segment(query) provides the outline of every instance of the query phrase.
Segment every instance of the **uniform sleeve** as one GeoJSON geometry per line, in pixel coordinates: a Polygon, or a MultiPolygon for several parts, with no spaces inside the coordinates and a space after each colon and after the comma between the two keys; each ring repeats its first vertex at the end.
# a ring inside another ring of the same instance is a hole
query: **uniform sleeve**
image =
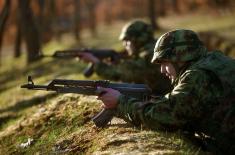
{"type": "Polygon", "coordinates": [[[141,76],[139,75],[142,75],[144,70],[146,69],[146,65],[144,60],[140,59],[129,59],[131,60],[127,60],[123,61],[116,65],[110,65],[102,62],[95,65],[95,70],[97,74],[98,75],[104,78],[114,80],[119,80],[127,82],[138,82],[142,83],[144,78],[141,76]]]}
{"type": "Polygon", "coordinates": [[[116,68],[114,65],[109,65],[105,63],[101,62],[97,64],[96,64],[94,69],[97,74],[98,75],[104,78],[112,80],[119,80],[121,75],[121,73],[116,68]]]}
{"type": "Polygon", "coordinates": [[[183,128],[189,124],[194,123],[192,122],[201,118],[203,113],[207,109],[204,109],[206,105],[200,104],[203,99],[207,100],[207,98],[202,96],[210,96],[214,94],[208,94],[208,89],[210,89],[208,81],[209,81],[209,77],[202,71],[198,71],[193,71],[185,72],[180,78],[178,83],[170,93],[165,95],[164,97],[158,100],[154,100],[146,102],[141,102],[133,98],[130,98],[123,95],[119,98],[118,111],[120,116],[125,119],[136,124],[143,125],[153,129],[165,129],[172,130],[180,128],[183,128]],[[204,94],[207,93],[207,95],[204,94]]]}

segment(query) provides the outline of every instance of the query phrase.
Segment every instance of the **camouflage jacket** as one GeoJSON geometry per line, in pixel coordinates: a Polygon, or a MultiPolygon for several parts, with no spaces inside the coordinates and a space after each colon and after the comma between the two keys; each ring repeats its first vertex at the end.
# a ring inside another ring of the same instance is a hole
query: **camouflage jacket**
{"type": "Polygon", "coordinates": [[[109,65],[105,63],[101,62],[101,63],[95,65],[95,70],[97,74],[98,75],[106,79],[122,81],[126,82],[143,83],[148,85],[153,89],[154,93],[160,94],[164,94],[170,90],[171,86],[170,80],[168,79],[160,73],[160,66],[155,64],[151,64],[150,61],[152,57],[153,53],[154,46],[156,41],[154,39],[153,41],[147,44],[143,47],[139,51],[137,56],[130,57],[129,59],[123,59],[119,64],[115,65],[109,65]]]}
{"type": "Polygon", "coordinates": [[[164,129],[171,130],[180,129],[204,134],[214,138],[219,141],[219,146],[226,149],[228,152],[235,149],[234,139],[235,137],[235,60],[227,57],[218,52],[211,52],[206,54],[197,61],[193,62],[180,73],[175,81],[173,90],[160,99],[158,100],[151,100],[146,102],[142,102],[132,98],[122,95],[119,97],[118,112],[120,117],[133,123],[133,124],[146,126],[152,129],[164,129]]]}

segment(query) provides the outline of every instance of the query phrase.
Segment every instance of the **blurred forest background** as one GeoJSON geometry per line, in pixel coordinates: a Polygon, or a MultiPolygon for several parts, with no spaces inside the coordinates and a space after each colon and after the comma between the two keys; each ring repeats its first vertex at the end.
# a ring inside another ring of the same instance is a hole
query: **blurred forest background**
{"type": "MultiPolygon", "coordinates": [[[[94,128],[91,118],[101,110],[100,103],[95,97],[72,94],[56,94],[43,91],[31,91],[19,88],[21,84],[27,83],[27,76],[32,75],[36,83],[47,83],[51,80],[57,78],[82,80],[87,79],[82,73],[87,65],[83,62],[78,62],[73,59],[63,59],[43,58],[41,54],[51,55],[57,50],[86,47],[97,48],[112,48],[118,51],[123,48],[118,38],[122,28],[127,22],[136,19],[141,19],[152,24],[155,30],[156,37],[172,29],[183,28],[195,30],[209,50],[220,50],[229,56],[235,58],[235,0],[229,0],[0,0],[0,125],[0,154],[107,154],[204,154],[210,154],[194,143],[185,138],[181,133],[172,133],[156,131],[138,130],[119,120],[114,120],[110,126],[101,130],[94,128]]],[[[88,79],[102,79],[98,75],[94,74],[88,79]]]]}
{"type": "Polygon", "coordinates": [[[1,59],[8,54],[14,55],[16,58],[21,56],[22,51],[28,51],[27,52],[27,62],[32,62],[40,58],[39,53],[44,45],[51,40],[55,38],[60,39],[61,35],[65,33],[70,33],[78,43],[81,39],[81,31],[88,29],[94,38],[96,37],[97,31],[97,27],[102,24],[110,25],[117,23],[117,21],[127,21],[136,18],[146,18],[153,26],[155,30],[164,29],[164,27],[159,26],[158,19],[163,17],[179,14],[177,15],[199,12],[206,15],[208,12],[217,15],[230,14],[234,9],[235,2],[232,0],[19,0],[0,0],[1,13],[0,16],[0,46],[1,54],[0,52],[1,59]],[[7,45],[15,46],[11,52],[7,50],[1,50],[2,46],[7,45]],[[22,50],[22,44],[25,43],[26,49],[22,50]]]}

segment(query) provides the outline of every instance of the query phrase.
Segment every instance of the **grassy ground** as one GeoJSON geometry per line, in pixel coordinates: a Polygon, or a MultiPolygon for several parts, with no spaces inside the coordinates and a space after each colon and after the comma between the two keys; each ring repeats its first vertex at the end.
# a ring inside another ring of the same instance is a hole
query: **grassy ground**
{"type": "MultiPolygon", "coordinates": [[[[109,127],[104,129],[97,129],[90,120],[95,114],[101,110],[100,103],[93,97],[88,97],[80,95],[68,94],[63,95],[40,91],[32,91],[20,89],[20,85],[26,83],[27,75],[32,75],[36,83],[44,84],[55,78],[78,79],[87,79],[81,74],[86,64],[72,60],[58,60],[46,58],[29,66],[25,64],[25,57],[13,60],[9,57],[5,59],[0,71],[0,148],[0,154],[209,154],[196,145],[184,135],[180,133],[157,132],[137,129],[119,119],[114,119],[109,127]]],[[[233,15],[228,15],[219,17],[196,15],[192,15],[183,17],[170,17],[166,19],[160,19],[159,21],[164,30],[155,34],[162,33],[169,29],[178,28],[189,28],[198,31],[202,31],[213,30],[229,38],[234,39],[234,29],[235,25],[233,15]],[[220,33],[221,29],[227,33],[220,33]]],[[[82,38],[80,45],[84,46],[100,48],[111,48],[120,49],[121,45],[117,40],[119,32],[124,23],[119,22],[111,26],[101,26],[98,31],[97,38],[92,37],[88,32],[84,32],[82,38]]],[[[62,49],[70,47],[77,47],[77,44],[70,35],[65,35],[60,42],[54,41],[47,44],[44,48],[45,53],[50,54],[57,49],[62,49]]],[[[98,76],[94,75],[90,79],[98,79],[98,76]]]]}

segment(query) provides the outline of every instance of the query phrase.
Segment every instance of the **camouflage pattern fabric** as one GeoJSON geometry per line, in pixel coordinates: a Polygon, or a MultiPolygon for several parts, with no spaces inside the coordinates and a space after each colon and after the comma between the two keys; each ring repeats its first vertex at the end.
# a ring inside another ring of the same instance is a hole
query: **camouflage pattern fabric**
{"type": "Polygon", "coordinates": [[[119,40],[123,41],[124,40],[130,40],[136,42],[137,42],[143,45],[154,39],[154,32],[151,26],[151,25],[148,24],[144,22],[139,20],[135,20],[130,22],[124,26],[121,33],[119,37],[119,40]]]}
{"type": "Polygon", "coordinates": [[[105,63],[100,63],[95,65],[95,70],[97,74],[98,75],[106,79],[114,80],[118,81],[118,80],[126,82],[143,83],[148,85],[152,88],[154,93],[158,94],[164,94],[170,90],[171,89],[171,85],[170,80],[160,73],[160,66],[157,64],[151,64],[150,61],[152,57],[155,40],[152,40],[138,51],[138,56],[134,57],[135,56],[128,58],[130,59],[122,60],[119,64],[115,65],[109,65],[105,63]]]}
{"type": "Polygon", "coordinates": [[[98,75],[104,78],[112,80],[118,80],[126,82],[143,83],[148,85],[152,88],[154,93],[158,94],[164,94],[170,90],[171,88],[170,80],[168,79],[160,73],[160,66],[156,64],[151,64],[150,61],[153,55],[153,51],[156,40],[154,38],[154,32],[151,26],[144,22],[139,20],[135,20],[125,25],[120,35],[119,39],[123,41],[124,40],[129,40],[133,42],[133,44],[138,44],[138,49],[134,51],[133,55],[128,58],[130,59],[123,59],[119,64],[115,65],[109,65],[105,63],[99,62],[101,63],[95,65],[95,70],[98,75]]]}
{"type": "MultiPolygon", "coordinates": [[[[117,110],[119,114],[117,115],[120,117],[131,122],[136,125],[141,125],[153,129],[174,130],[178,129],[185,130],[207,137],[213,141],[215,141],[216,154],[233,154],[235,151],[235,60],[225,56],[220,52],[217,51],[213,52],[207,52],[205,48],[201,48],[200,45],[197,50],[196,55],[193,50],[191,57],[189,51],[179,50],[180,46],[174,46],[173,49],[179,48],[176,50],[172,50],[173,54],[169,52],[164,53],[162,50],[156,50],[155,56],[153,59],[154,62],[161,60],[165,61],[166,60],[175,62],[176,60],[188,62],[186,66],[181,69],[173,84],[174,85],[174,89],[160,99],[156,100],[153,99],[146,102],[141,102],[133,98],[122,95],[120,96],[117,110]],[[163,60],[158,52],[159,52],[166,56],[163,60]],[[177,51],[178,52],[177,56],[173,53],[177,51]]],[[[183,36],[187,33],[193,33],[188,31],[186,33],[183,29],[182,34],[174,33],[183,36]]],[[[174,38],[174,36],[169,36],[174,38]]]]}
{"type": "Polygon", "coordinates": [[[174,30],[176,31],[171,31],[166,33],[159,38],[154,49],[154,55],[152,61],[153,62],[158,61],[171,60],[171,62],[182,62],[191,61],[195,59],[197,59],[203,54],[202,52],[206,50],[202,43],[199,39],[197,35],[197,34],[190,30],[174,30]]]}

